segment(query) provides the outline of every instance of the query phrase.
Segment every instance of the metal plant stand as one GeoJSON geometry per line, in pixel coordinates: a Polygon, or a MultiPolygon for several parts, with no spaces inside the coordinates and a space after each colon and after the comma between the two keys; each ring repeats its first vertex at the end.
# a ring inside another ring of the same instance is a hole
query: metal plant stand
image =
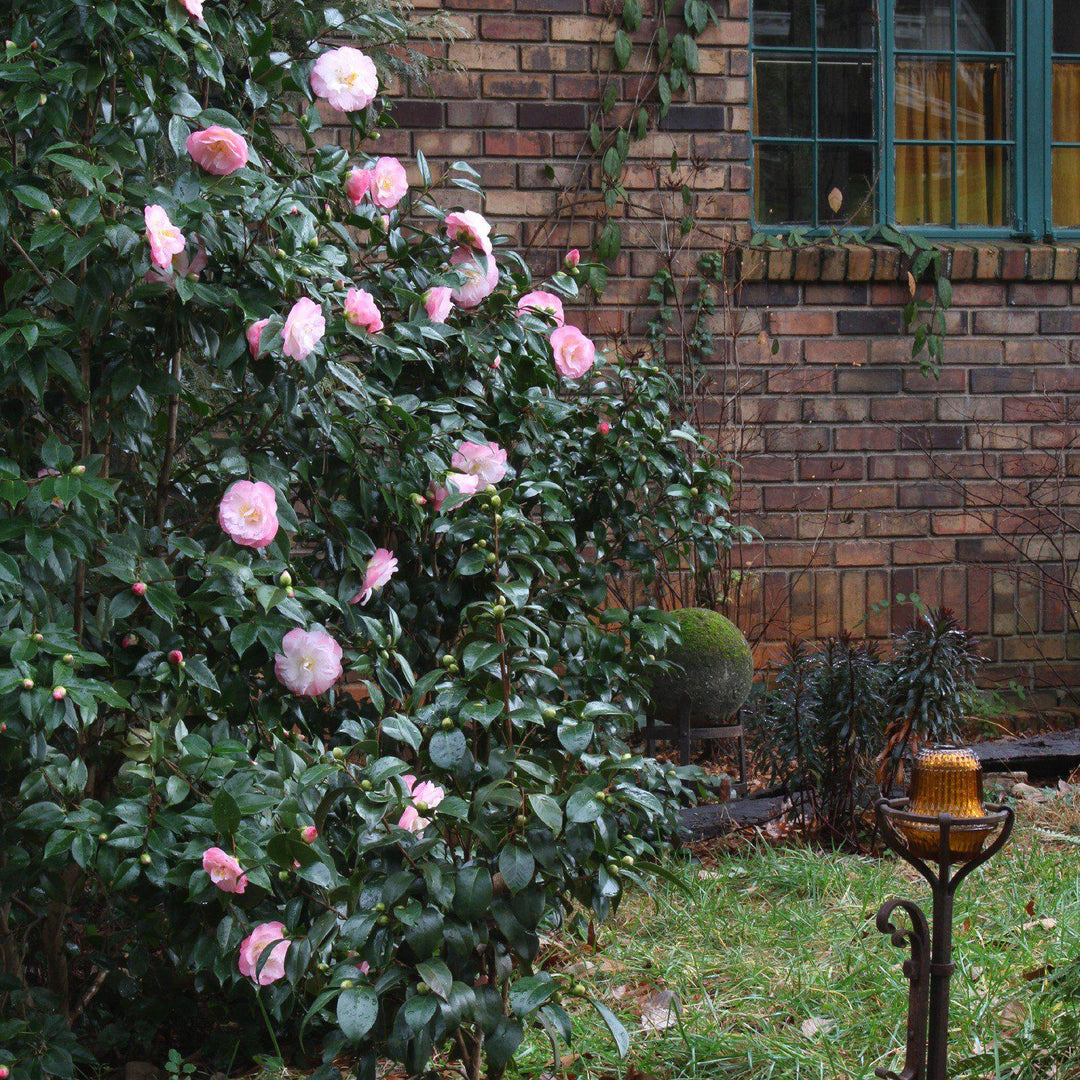
{"type": "Polygon", "coordinates": [[[874,1072],[884,1080],[946,1080],[950,980],[955,967],[952,958],[953,903],[956,890],[965,877],[996,854],[1006,842],[1014,826],[1014,811],[1008,807],[987,803],[985,818],[958,818],[948,814],[925,816],[906,811],[909,799],[880,799],[876,804],[877,820],[886,845],[911,865],[930,883],[933,899],[932,922],[929,926],[923,911],[911,900],[890,900],[881,906],[876,919],[878,930],[891,935],[892,945],[910,947],[910,958],[904,962],[904,973],[910,983],[905,1062],[900,1073],[878,1067],[874,1072]],[[939,830],[936,873],[923,859],[914,854],[897,826],[904,823],[939,830]],[[980,828],[999,831],[991,843],[970,859],[958,860],[950,841],[950,829],[962,831],[980,828]],[[891,917],[901,908],[912,922],[909,931],[895,925],[891,917]]]}
{"type": "Polygon", "coordinates": [[[735,739],[738,743],[739,779],[732,787],[740,794],[745,793],[747,772],[744,729],[741,719],[741,709],[734,716],[735,723],[709,727],[693,726],[690,696],[684,694],[680,702],[677,723],[666,725],[649,724],[644,730],[647,755],[653,757],[657,740],[670,740],[679,746],[680,765],[689,765],[692,743],[722,739],[735,739]]]}

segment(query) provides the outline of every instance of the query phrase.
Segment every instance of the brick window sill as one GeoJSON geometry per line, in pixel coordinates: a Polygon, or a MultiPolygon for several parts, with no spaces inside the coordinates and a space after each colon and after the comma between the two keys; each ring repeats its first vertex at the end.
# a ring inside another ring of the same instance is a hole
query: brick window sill
{"type": "MultiPolygon", "coordinates": [[[[744,281],[793,282],[894,282],[906,275],[907,259],[897,248],[887,245],[842,245],[820,244],[797,248],[769,249],[745,247],[739,251],[740,278],[744,281]]],[[[1047,244],[943,242],[935,245],[945,253],[945,272],[950,281],[1011,282],[1080,282],[1080,243],[1047,244]]]]}

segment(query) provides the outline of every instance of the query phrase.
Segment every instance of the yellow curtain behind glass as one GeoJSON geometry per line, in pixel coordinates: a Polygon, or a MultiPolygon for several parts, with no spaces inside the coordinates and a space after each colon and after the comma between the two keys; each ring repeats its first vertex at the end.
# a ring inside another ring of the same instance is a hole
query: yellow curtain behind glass
{"type": "MultiPolygon", "coordinates": [[[[901,61],[897,64],[895,89],[896,139],[927,139],[944,141],[951,139],[950,94],[951,65],[946,62],[901,61]]],[[[944,147],[896,145],[896,220],[902,224],[947,223],[951,221],[950,169],[948,153],[944,147]]]]}
{"type": "MultiPolygon", "coordinates": [[[[897,66],[895,93],[896,139],[940,140],[942,146],[896,146],[896,219],[901,224],[952,223],[950,180],[952,167],[950,142],[952,137],[951,110],[951,63],[947,61],[900,61],[897,66]]],[[[995,225],[1003,224],[1004,189],[1004,150],[1000,147],[960,146],[957,153],[957,223],[995,225]]],[[[1000,66],[961,62],[957,67],[957,137],[961,140],[1001,138],[1002,86],[1000,66]]]]}
{"type": "MultiPolygon", "coordinates": [[[[1060,226],[1080,226],[1080,149],[1063,148],[1053,151],[1052,215],[1054,223],[1060,226]]],[[[1080,142],[1080,64],[1055,64],[1053,72],[1053,124],[1055,141],[1080,142]]]]}

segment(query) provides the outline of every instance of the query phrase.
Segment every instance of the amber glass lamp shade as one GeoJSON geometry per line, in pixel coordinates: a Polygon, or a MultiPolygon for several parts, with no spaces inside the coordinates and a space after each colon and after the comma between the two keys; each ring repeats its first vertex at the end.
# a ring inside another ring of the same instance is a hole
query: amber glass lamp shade
{"type": "MultiPolygon", "coordinates": [[[[905,812],[930,819],[946,813],[958,821],[950,824],[948,852],[953,861],[965,861],[978,855],[986,839],[995,829],[994,823],[973,820],[986,818],[986,811],[983,802],[983,775],[980,761],[970,749],[951,747],[928,747],[920,750],[916,756],[912,772],[910,800],[905,812]],[[965,824],[963,819],[973,819],[971,824],[965,824]]],[[[924,859],[938,860],[940,854],[941,826],[937,823],[902,820],[896,823],[912,854],[924,859]]]]}

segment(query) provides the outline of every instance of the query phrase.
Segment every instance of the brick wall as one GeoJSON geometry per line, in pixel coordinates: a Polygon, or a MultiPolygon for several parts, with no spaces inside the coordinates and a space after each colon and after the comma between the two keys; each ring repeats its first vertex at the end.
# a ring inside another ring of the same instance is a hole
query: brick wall
{"type": "MultiPolygon", "coordinates": [[[[752,573],[741,621],[765,643],[848,631],[879,636],[911,615],[897,606],[866,618],[873,605],[915,592],[927,604],[947,603],[982,636],[998,676],[1023,682],[1080,684],[1080,641],[1068,635],[1062,593],[1051,580],[1071,573],[1067,557],[1048,577],[1023,573],[994,531],[1037,532],[1026,503],[1046,501],[1052,464],[1057,512],[1075,519],[1080,509],[1080,379],[1077,248],[958,246],[949,255],[956,289],[941,380],[920,375],[900,326],[907,278],[896,251],[866,247],[749,253],[742,261],[737,335],[716,354],[715,389],[727,408],[741,459],[740,510],[763,534],[766,543],[741,554],[752,573]]],[[[603,0],[417,0],[449,12],[467,37],[430,48],[463,69],[439,73],[425,86],[400,86],[394,114],[401,129],[384,133],[379,151],[411,158],[421,149],[434,164],[463,158],[480,169],[488,195],[482,209],[546,273],[569,247],[589,248],[597,216],[597,162],[586,146],[586,129],[611,68],[612,19],[603,0]]],[[[699,39],[701,69],[690,92],[633,151],[625,179],[630,197],[622,211],[625,241],[601,305],[575,316],[591,333],[639,341],[650,311],[644,300],[650,278],[669,254],[676,272],[692,266],[701,251],[748,239],[750,214],[748,0],[713,0],[719,21],[699,39]],[[673,204],[672,181],[692,177],[697,230],[664,253],[665,220],[682,211],[673,204]],[[668,168],[673,150],[681,163],[673,179],[668,168]]],[[[624,109],[644,84],[637,51],[630,70],[619,76],[624,109]]],[[[638,41],[652,37],[649,2],[638,41]]]]}

